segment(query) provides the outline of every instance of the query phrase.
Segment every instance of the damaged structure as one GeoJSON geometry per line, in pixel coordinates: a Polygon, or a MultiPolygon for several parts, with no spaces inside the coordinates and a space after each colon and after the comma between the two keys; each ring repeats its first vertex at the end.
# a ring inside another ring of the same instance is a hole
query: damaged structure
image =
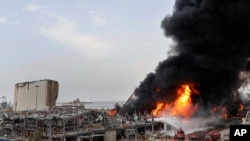
{"type": "MultiPolygon", "coordinates": [[[[250,26],[249,21],[250,5],[247,0],[232,1],[228,0],[176,0],[174,10],[172,14],[165,17],[162,22],[161,26],[166,36],[172,38],[175,43],[172,47],[171,54],[157,66],[155,72],[149,73],[146,77],[135,90],[128,100],[118,113],[123,116],[115,115],[108,115],[109,111],[101,110],[88,110],[83,107],[54,107],[58,92],[58,83],[50,80],[44,80],[36,82],[26,82],[16,84],[14,105],[13,109],[15,112],[2,114],[1,125],[1,136],[6,136],[10,138],[30,138],[34,140],[42,139],[46,140],[93,141],[142,140],[147,139],[151,140],[162,136],[164,140],[174,136],[182,140],[188,136],[184,135],[192,130],[183,128],[185,132],[176,133],[181,125],[177,124],[175,120],[161,121],[164,119],[156,119],[157,116],[180,117],[189,121],[200,118],[202,122],[192,122],[205,127],[210,124],[214,128],[221,125],[228,130],[228,125],[237,124],[241,124],[244,113],[247,113],[244,119],[244,124],[250,124],[250,111],[246,112],[245,106],[249,105],[249,100],[245,101],[242,99],[239,89],[245,85],[249,85],[248,81],[250,77],[250,57],[249,44],[250,26]],[[138,114],[146,111],[150,114],[138,114]],[[210,119],[205,125],[205,119],[210,119]],[[233,120],[237,120],[236,124],[233,120]]],[[[208,131],[205,129],[199,129],[197,133],[195,128],[195,134],[190,133],[189,139],[203,139],[207,135],[211,140],[211,136],[216,135],[216,140],[222,136],[218,133],[222,128],[216,128],[216,132],[208,131]]]]}
{"type": "Polygon", "coordinates": [[[58,96],[59,84],[57,81],[46,79],[42,80],[29,82],[24,82],[15,84],[14,99],[14,103],[13,110],[15,111],[34,110],[49,110],[54,106],[56,105],[56,100],[58,96]]]}
{"type": "MultiPolygon", "coordinates": [[[[8,108],[4,109],[0,112],[0,140],[18,140],[22,141],[31,140],[67,141],[101,141],[134,140],[145,138],[148,138],[152,133],[152,131],[156,131],[159,129],[163,129],[164,124],[150,120],[151,116],[129,116],[123,117],[116,114],[116,109],[86,109],[83,102],[77,99],[72,102],[64,103],[60,105],[56,105],[58,94],[59,85],[57,81],[46,79],[38,81],[15,83],[14,104],[12,109],[8,108]]],[[[113,105],[118,109],[119,105],[113,105]]]]}
{"type": "Polygon", "coordinates": [[[132,116],[122,117],[118,115],[109,115],[108,112],[110,110],[100,110],[78,109],[66,107],[57,108],[49,112],[45,111],[34,111],[12,112],[8,112],[1,114],[0,119],[1,123],[0,128],[0,136],[4,137],[7,139],[13,139],[22,141],[26,140],[30,140],[69,141],[90,141],[88,140],[97,141],[130,141],[141,140],[149,138],[155,133],[160,133],[157,131],[164,131],[164,139],[166,136],[164,130],[171,130],[175,131],[177,129],[172,127],[168,124],[158,121],[154,121],[150,115],[132,116]]]}
{"type": "MultiPolygon", "coordinates": [[[[0,113],[0,140],[9,141],[9,140],[22,141],[71,141],[128,141],[159,140],[157,139],[168,140],[178,138],[178,132],[181,126],[187,135],[182,134],[181,139],[188,138],[195,130],[203,131],[205,135],[207,129],[203,128],[193,127],[191,130],[190,125],[185,126],[181,118],[172,116],[167,118],[161,118],[152,111],[136,112],[131,115],[129,114],[120,115],[119,112],[122,109],[118,103],[114,104],[114,109],[89,109],[84,106],[85,103],[77,99],[71,102],[61,103],[61,105],[55,105],[58,94],[59,85],[57,81],[45,79],[38,81],[19,83],[15,84],[15,101],[13,109],[3,109],[0,113]]],[[[134,94],[133,93],[129,99],[133,98],[134,94]]],[[[203,134],[199,137],[203,139],[203,134]]],[[[126,101],[125,105],[129,103],[126,101]]]]}

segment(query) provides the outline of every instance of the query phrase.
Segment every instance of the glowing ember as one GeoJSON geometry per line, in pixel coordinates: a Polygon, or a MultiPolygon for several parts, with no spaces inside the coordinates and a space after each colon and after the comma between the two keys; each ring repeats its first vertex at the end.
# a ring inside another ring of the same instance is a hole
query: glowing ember
{"type": "Polygon", "coordinates": [[[239,105],[239,110],[242,111],[244,110],[244,105],[242,104],[239,105]]]}
{"type": "Polygon", "coordinates": [[[216,116],[216,115],[221,117],[225,120],[227,120],[229,117],[228,112],[226,106],[215,106],[211,108],[210,111],[211,114],[216,116]]]}
{"type": "Polygon", "coordinates": [[[226,113],[223,114],[223,119],[227,120],[228,118],[228,114],[226,113]]]}
{"type": "Polygon", "coordinates": [[[196,110],[195,105],[194,106],[191,99],[191,95],[194,94],[199,94],[199,92],[195,89],[193,84],[183,84],[178,88],[176,92],[178,97],[177,98],[173,103],[162,103],[164,102],[157,103],[157,107],[152,111],[152,114],[155,116],[161,116],[165,115],[176,116],[187,117],[191,117],[196,110]]]}

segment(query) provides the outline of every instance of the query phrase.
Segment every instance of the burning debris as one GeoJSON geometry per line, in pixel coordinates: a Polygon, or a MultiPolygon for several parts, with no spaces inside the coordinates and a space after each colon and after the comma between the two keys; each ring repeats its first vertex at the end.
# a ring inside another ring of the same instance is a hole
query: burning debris
{"type": "Polygon", "coordinates": [[[149,73],[146,77],[135,90],[133,94],[122,108],[120,114],[132,114],[136,111],[142,113],[146,111],[155,115],[160,115],[164,113],[172,116],[195,117],[205,117],[217,115],[226,118],[236,115],[244,107],[244,103],[240,98],[239,89],[246,81],[249,77],[250,63],[249,64],[250,52],[249,48],[250,42],[250,21],[248,17],[250,16],[250,3],[246,0],[190,0],[176,0],[174,10],[172,14],[165,17],[162,22],[161,26],[164,31],[166,36],[172,38],[175,43],[171,50],[171,53],[167,59],[159,63],[154,73],[149,73]]]}
{"type": "Polygon", "coordinates": [[[114,104],[115,108],[111,109],[108,113],[110,116],[114,116],[115,115],[120,111],[121,107],[119,103],[115,103],[115,106],[114,104]]]}
{"type": "Polygon", "coordinates": [[[199,92],[198,92],[194,89],[192,84],[183,84],[185,85],[181,85],[180,88],[177,89],[176,94],[177,92],[177,97],[173,103],[167,103],[161,102],[157,103],[157,107],[152,112],[154,116],[160,116],[165,115],[176,116],[191,117],[192,115],[196,110],[195,105],[193,105],[191,97],[192,94],[199,94],[199,92]]]}

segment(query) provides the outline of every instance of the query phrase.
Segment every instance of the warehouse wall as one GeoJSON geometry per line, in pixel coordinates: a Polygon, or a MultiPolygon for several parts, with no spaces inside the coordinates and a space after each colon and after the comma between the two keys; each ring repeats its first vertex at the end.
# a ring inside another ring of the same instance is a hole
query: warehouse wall
{"type": "Polygon", "coordinates": [[[59,85],[57,81],[45,79],[46,80],[43,80],[28,82],[19,83],[15,84],[14,99],[14,104],[13,109],[14,111],[33,110],[50,110],[52,106],[55,106],[58,95],[59,85]]]}

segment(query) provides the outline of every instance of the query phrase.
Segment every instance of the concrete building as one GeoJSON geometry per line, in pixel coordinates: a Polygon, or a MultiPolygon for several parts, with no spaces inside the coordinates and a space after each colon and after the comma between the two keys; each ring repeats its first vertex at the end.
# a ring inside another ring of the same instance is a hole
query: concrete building
{"type": "Polygon", "coordinates": [[[30,82],[24,82],[15,84],[14,99],[13,111],[35,110],[49,110],[54,106],[56,105],[56,101],[58,96],[59,85],[57,81],[45,79],[45,80],[34,81],[30,82]]]}

